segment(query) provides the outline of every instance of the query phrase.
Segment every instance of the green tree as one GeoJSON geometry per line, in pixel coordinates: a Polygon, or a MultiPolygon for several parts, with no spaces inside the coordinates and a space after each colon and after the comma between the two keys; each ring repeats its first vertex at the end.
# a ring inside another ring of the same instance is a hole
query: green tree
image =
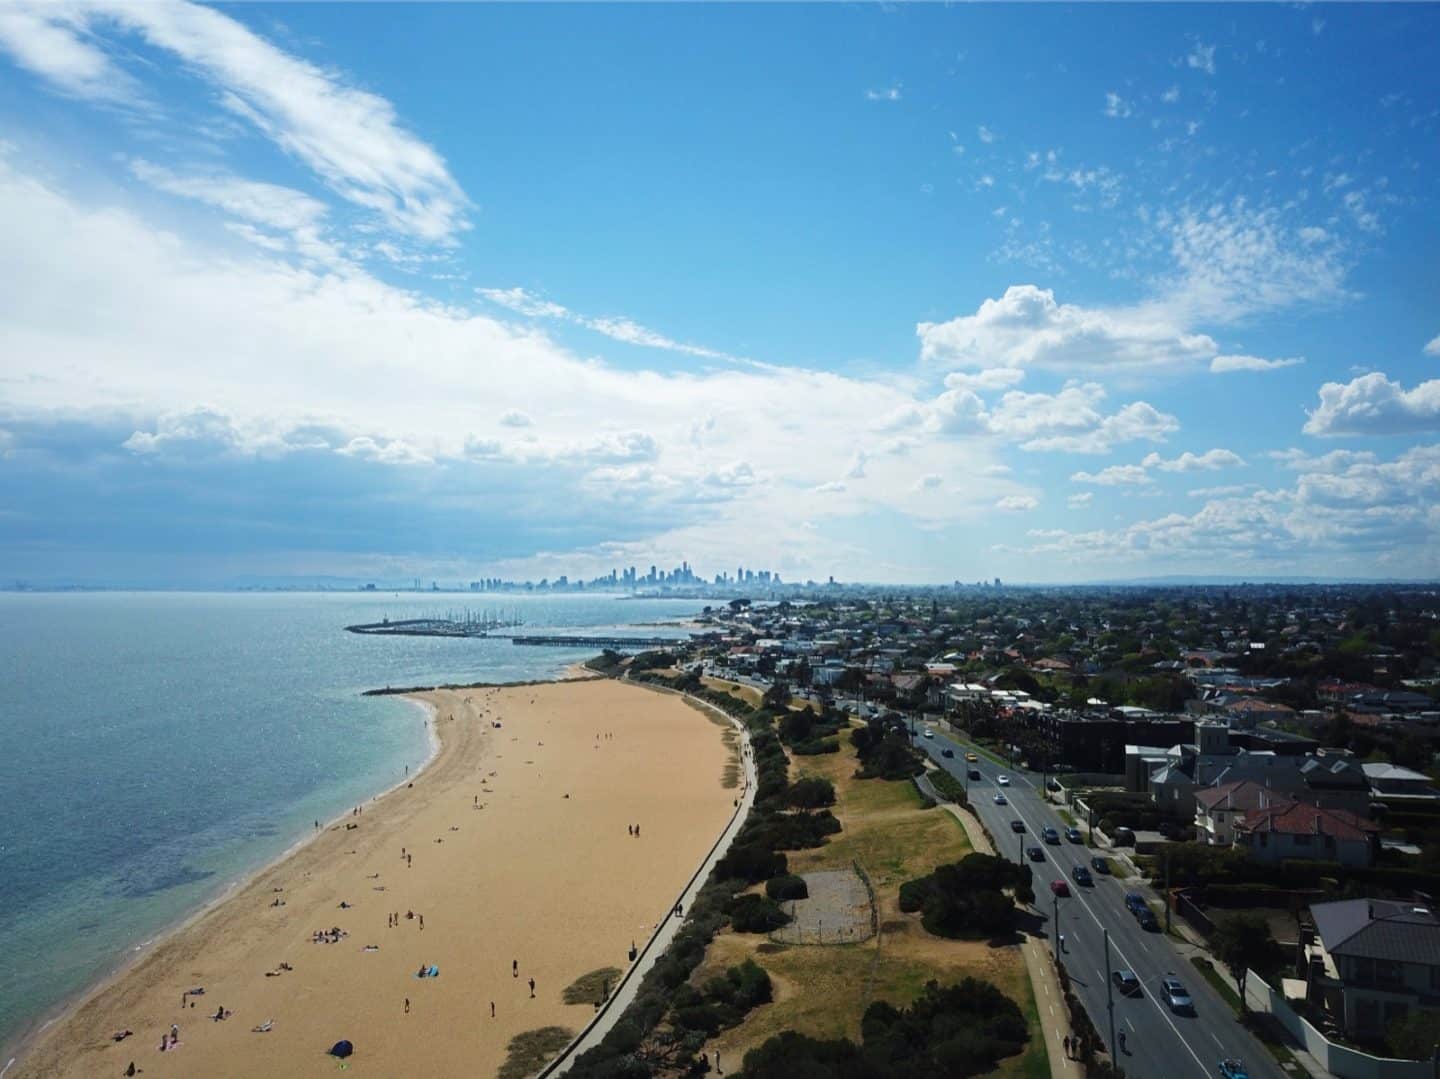
{"type": "Polygon", "coordinates": [[[1242,1010],[1249,1010],[1245,997],[1245,988],[1248,971],[1253,968],[1263,975],[1268,975],[1282,967],[1284,962],[1284,953],[1272,935],[1268,924],[1262,916],[1254,914],[1236,914],[1219,919],[1210,942],[1212,950],[1236,982],[1241,1000],[1242,1010]]]}
{"type": "Polygon", "coordinates": [[[1437,1025],[1437,1017],[1434,1012],[1415,1010],[1393,1020],[1387,1027],[1387,1043],[1390,1050],[1395,1056],[1410,1060],[1430,1060],[1440,1040],[1440,1029],[1437,1025]]]}

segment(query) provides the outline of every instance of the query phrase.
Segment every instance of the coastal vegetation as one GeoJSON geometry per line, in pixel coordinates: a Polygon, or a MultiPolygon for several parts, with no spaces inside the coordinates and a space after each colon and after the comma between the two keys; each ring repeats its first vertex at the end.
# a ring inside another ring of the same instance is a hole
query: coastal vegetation
{"type": "Polygon", "coordinates": [[[929,875],[904,883],[899,889],[899,907],[906,913],[921,911],[924,929],[937,936],[954,938],[999,936],[1013,930],[1017,911],[1016,901],[1029,904],[1034,901],[1031,868],[996,856],[975,852],[957,862],[939,866],[929,875]]]}
{"type": "Polygon", "coordinates": [[[987,981],[969,977],[944,988],[932,979],[913,1003],[900,1008],[880,1000],[867,1007],[861,1025],[862,1041],[859,1045],[847,1039],[819,1040],[788,1030],[745,1054],[742,1075],[750,1079],[791,1079],[795,1076],[824,1075],[855,1079],[941,1079],[981,1075],[992,1070],[1001,1059],[1021,1053],[1030,1037],[1026,1020],[1016,1002],[987,981]]]}
{"type": "Polygon", "coordinates": [[[853,729],[850,737],[860,764],[860,778],[906,779],[924,772],[924,758],[914,749],[906,724],[897,716],[871,718],[864,726],[853,729]]]}

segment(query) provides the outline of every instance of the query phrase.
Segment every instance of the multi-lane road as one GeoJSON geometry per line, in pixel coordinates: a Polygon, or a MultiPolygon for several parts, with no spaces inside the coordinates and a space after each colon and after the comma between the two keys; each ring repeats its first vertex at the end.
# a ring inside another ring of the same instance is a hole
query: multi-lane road
{"type": "MultiPolygon", "coordinates": [[[[1163,932],[1145,931],[1123,904],[1126,891],[1139,891],[1157,907],[1153,893],[1138,884],[1095,873],[1093,887],[1078,886],[1070,872],[1075,865],[1088,865],[1096,850],[1063,839],[1066,826],[1043,796],[1040,776],[1004,768],[983,757],[968,765],[963,755],[974,748],[936,730],[931,738],[917,736],[916,742],[943,768],[968,785],[971,805],[994,837],[1000,854],[1033,866],[1037,909],[1044,918],[1050,941],[1056,940],[1053,918],[1058,910],[1058,932],[1064,936],[1064,961],[1074,988],[1104,1040],[1110,1039],[1104,930],[1110,931],[1110,969],[1133,971],[1140,983],[1140,994],[1129,996],[1113,991],[1115,1031],[1126,1039],[1117,1062],[1135,1079],[1218,1076],[1221,1059],[1242,1058],[1253,1079],[1282,1079],[1286,1075],[1263,1048],[1237,1021],[1231,1008],[1178,952],[1163,932]],[[1192,1015],[1175,1014],[1167,1004],[1160,984],[1167,977],[1179,978],[1195,1002],[1192,1015]],[[1056,899],[1049,888],[1053,880],[1066,880],[1071,895],[1056,899]],[[1046,844],[1040,835],[1046,826],[1055,828],[1063,838],[1058,845],[1046,844]],[[1044,861],[1031,861],[1024,851],[1033,845],[1043,848],[1044,861]],[[967,767],[979,769],[980,780],[967,779],[967,767]],[[992,801],[997,790],[1006,796],[1005,806],[992,801]],[[1024,834],[1011,830],[1016,819],[1024,823],[1024,834]],[[1009,786],[996,785],[1000,774],[1008,778],[1009,786]],[[948,747],[954,758],[942,756],[948,747]]],[[[1163,910],[1155,910],[1163,928],[1163,910]]]]}

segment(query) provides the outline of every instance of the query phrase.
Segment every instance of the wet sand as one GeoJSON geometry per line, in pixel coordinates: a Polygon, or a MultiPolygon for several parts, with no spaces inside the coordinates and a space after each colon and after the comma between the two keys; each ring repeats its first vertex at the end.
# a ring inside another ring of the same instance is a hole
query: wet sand
{"type": "Polygon", "coordinates": [[[548,1025],[580,1029],[595,1009],[562,1003],[562,991],[577,978],[601,967],[627,968],[630,943],[642,944],[729,820],[736,791],[721,784],[730,755],[719,724],[680,700],[606,679],[422,694],[441,746],[433,763],[412,783],[365,805],[156,945],[126,972],[82,1002],[29,1046],[5,1078],[121,1076],[131,1061],[151,1079],[169,1076],[311,1076],[336,1070],[325,1050],[342,1038],[355,1043],[348,1071],[371,1075],[490,1076],[497,1072],[512,1036],[548,1025]],[[334,943],[315,943],[311,934],[336,926],[346,933],[334,943]],[[179,1026],[179,1048],[158,1050],[173,1022],[179,1026]],[[415,972],[433,963],[440,976],[420,979],[415,972]],[[110,1035],[125,1028],[135,1033],[119,1044],[110,1035]],[[204,994],[181,1001],[185,990],[203,986],[204,994]],[[233,1013],[221,1022],[211,1018],[221,1006],[233,1013]]]}

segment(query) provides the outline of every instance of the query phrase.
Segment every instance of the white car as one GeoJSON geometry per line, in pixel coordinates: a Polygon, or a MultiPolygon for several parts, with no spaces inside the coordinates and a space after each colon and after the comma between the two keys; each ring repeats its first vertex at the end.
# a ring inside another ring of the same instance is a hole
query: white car
{"type": "Polygon", "coordinates": [[[993,797],[994,804],[999,805],[1007,805],[1007,800],[1004,794],[1000,792],[996,792],[993,797]]]}
{"type": "Polygon", "coordinates": [[[934,735],[932,730],[926,728],[923,735],[925,739],[933,739],[934,735]]]}
{"type": "Polygon", "coordinates": [[[1000,786],[1008,786],[1010,782],[1008,776],[1002,774],[997,776],[996,782],[1000,786]]]}

